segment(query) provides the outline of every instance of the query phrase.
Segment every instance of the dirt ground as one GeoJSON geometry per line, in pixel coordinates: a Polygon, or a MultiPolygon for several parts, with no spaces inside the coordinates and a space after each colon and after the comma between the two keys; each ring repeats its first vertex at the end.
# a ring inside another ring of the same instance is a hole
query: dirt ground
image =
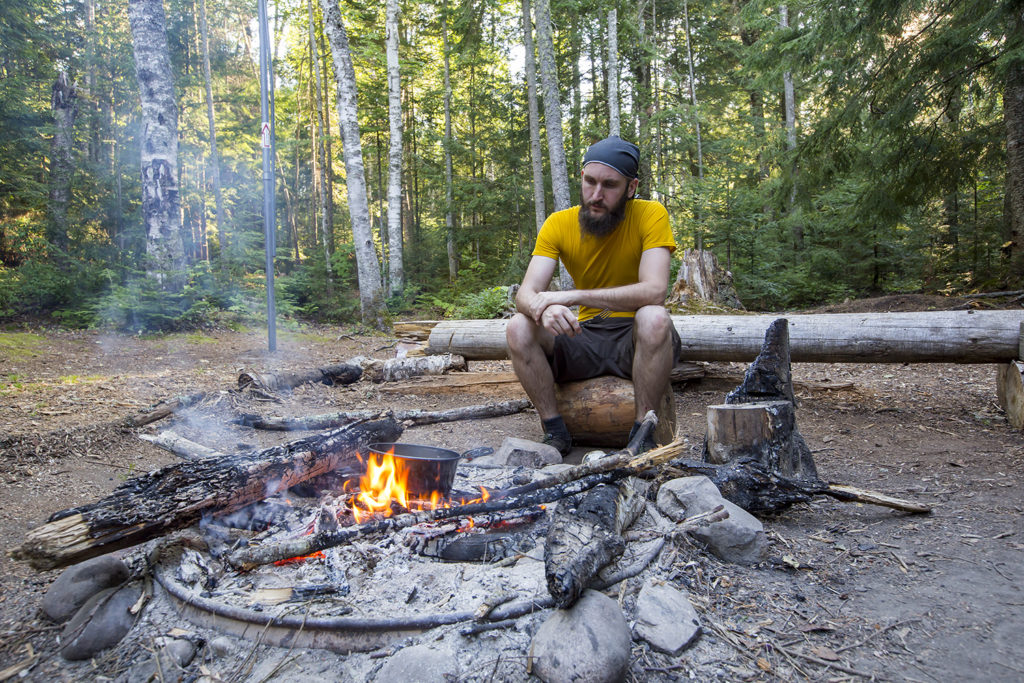
{"type": "MultiPolygon", "coordinates": [[[[818,499],[763,521],[771,542],[770,560],[752,568],[725,564],[692,547],[679,548],[665,574],[671,582],[688,589],[704,623],[703,646],[670,658],[635,646],[630,680],[809,680],[1015,681],[1024,679],[1024,662],[1019,657],[1024,629],[1024,435],[1007,424],[996,402],[995,366],[827,364],[795,364],[799,427],[812,450],[822,479],[872,489],[934,506],[933,515],[911,516],[883,508],[818,499]]],[[[269,355],[264,331],[219,331],[140,338],[94,332],[10,331],[0,333],[0,593],[0,670],[38,656],[23,677],[29,680],[115,679],[131,662],[109,657],[78,664],[65,663],[56,653],[57,628],[38,612],[41,597],[59,572],[39,573],[6,557],[28,531],[56,511],[98,499],[128,478],[177,460],[119,425],[124,418],[167,398],[202,391],[216,392],[207,412],[222,416],[240,410],[293,415],[371,408],[443,408],[489,402],[473,395],[396,395],[364,382],[344,387],[306,386],[274,403],[239,406],[229,393],[241,369],[300,371],[361,355],[384,358],[394,355],[394,338],[348,334],[337,327],[279,331],[278,352],[269,355]]],[[[540,439],[540,422],[529,412],[509,417],[408,428],[401,440],[465,450],[480,446],[498,447],[506,435],[540,439]]],[[[737,381],[718,378],[676,386],[677,433],[698,449],[705,431],[706,406],[720,402],[737,381]]],[[[171,428],[193,439],[227,451],[282,442],[289,436],[175,417],[136,432],[171,428]]],[[[739,377],[742,364],[710,364],[711,375],[739,377]]],[[[508,370],[505,362],[470,362],[470,370],[508,370]]],[[[232,680],[207,660],[206,680],[232,680]]],[[[262,680],[296,680],[295,667],[262,680]]],[[[520,676],[506,674],[504,680],[528,679],[525,667],[520,676]]],[[[312,659],[339,656],[320,652],[304,655],[312,659]]]]}

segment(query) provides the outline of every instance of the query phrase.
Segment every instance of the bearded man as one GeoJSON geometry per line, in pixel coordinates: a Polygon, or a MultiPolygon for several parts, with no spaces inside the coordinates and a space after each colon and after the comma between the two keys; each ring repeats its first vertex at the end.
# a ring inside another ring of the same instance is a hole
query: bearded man
{"type": "MultiPolygon", "coordinates": [[[[638,183],[639,148],[614,135],[590,146],[584,156],[581,177],[581,205],[550,215],[543,225],[516,300],[517,312],[508,325],[506,335],[514,370],[542,420],[546,442],[566,456],[572,447],[572,437],[556,405],[554,384],[610,374],[633,380],[636,417],[630,439],[647,411],[655,409],[667,388],[672,367],[681,350],[680,340],[664,303],[669,283],[670,256],[676,247],[663,204],[635,198],[638,183]],[[578,288],[560,291],[547,290],[560,258],[578,288]],[[570,308],[579,305],[578,317],[570,308]]],[[[649,438],[641,450],[655,446],[649,438]]]]}

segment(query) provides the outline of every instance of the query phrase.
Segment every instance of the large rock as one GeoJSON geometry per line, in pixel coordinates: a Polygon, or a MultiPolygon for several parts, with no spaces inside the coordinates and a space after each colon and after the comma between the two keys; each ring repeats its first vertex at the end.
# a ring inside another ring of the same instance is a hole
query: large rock
{"type": "Polygon", "coordinates": [[[701,527],[691,532],[692,537],[706,544],[715,555],[728,562],[752,564],[762,561],[766,556],[768,544],[762,523],[743,509],[722,498],[717,488],[706,476],[677,478],[662,485],[657,496],[657,507],[667,516],[677,521],[712,509],[722,504],[730,515],[727,519],[701,527]]]}
{"type": "Polygon", "coordinates": [[[104,589],[118,586],[128,579],[129,573],[128,567],[120,558],[110,555],[105,555],[68,567],[50,586],[43,598],[41,608],[48,617],[57,622],[64,622],[77,612],[85,602],[104,589]]]}
{"type": "Polygon", "coordinates": [[[405,648],[390,657],[381,668],[373,680],[382,683],[389,683],[395,681],[415,681],[419,683],[445,683],[449,680],[459,679],[459,668],[453,652],[446,649],[438,649],[425,644],[405,648]]]}
{"type": "Polygon", "coordinates": [[[557,610],[543,623],[534,636],[531,645],[534,673],[547,683],[612,683],[623,680],[628,669],[631,650],[631,636],[629,626],[616,601],[596,591],[587,589],[573,607],[566,610],[557,610]]]}
{"type": "Polygon", "coordinates": [[[135,618],[129,611],[141,595],[142,588],[140,582],[134,582],[119,588],[108,588],[90,598],[77,612],[64,628],[61,637],[60,653],[65,659],[72,660],[88,659],[97,653],[115,645],[124,637],[133,626],[135,618]]]}
{"type": "Polygon", "coordinates": [[[656,650],[672,655],[676,655],[693,642],[701,632],[699,617],[685,593],[666,584],[649,579],[637,597],[634,630],[637,636],[645,640],[656,650]]]}
{"type": "Polygon", "coordinates": [[[506,437],[502,444],[494,454],[473,459],[473,464],[484,465],[517,466],[542,467],[542,466],[562,463],[562,456],[555,447],[525,439],[514,437],[506,437]]]}

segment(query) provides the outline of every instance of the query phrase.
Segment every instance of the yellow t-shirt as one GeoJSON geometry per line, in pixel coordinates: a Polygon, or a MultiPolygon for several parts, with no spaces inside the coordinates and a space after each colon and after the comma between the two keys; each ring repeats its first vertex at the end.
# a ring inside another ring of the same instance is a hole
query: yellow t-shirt
{"type": "MultiPolygon", "coordinates": [[[[643,251],[658,247],[666,247],[672,252],[676,247],[665,208],[660,202],[638,199],[628,200],[623,221],[610,235],[600,238],[582,234],[578,220],[579,206],[551,214],[544,223],[538,236],[533,254],[562,260],[578,289],[601,289],[633,284],[639,281],[638,270],[643,251]]],[[[597,314],[599,309],[581,306],[579,320],[586,320],[597,314]]],[[[633,317],[633,311],[612,314],[617,317],[633,317]]]]}

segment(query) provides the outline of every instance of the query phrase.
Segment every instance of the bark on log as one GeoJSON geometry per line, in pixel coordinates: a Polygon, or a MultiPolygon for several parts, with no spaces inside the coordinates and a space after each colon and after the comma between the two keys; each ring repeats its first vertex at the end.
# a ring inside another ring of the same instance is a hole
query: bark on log
{"type": "MultiPolygon", "coordinates": [[[[789,315],[792,362],[866,362],[889,363],[916,362],[999,363],[1019,358],[1018,329],[1024,318],[1024,310],[998,311],[943,311],[933,312],[789,315]]],[[[676,315],[671,318],[684,343],[681,358],[690,361],[751,361],[759,353],[765,330],[778,315],[676,315]]],[[[456,353],[470,360],[508,359],[505,337],[506,320],[437,321],[432,327],[427,343],[426,353],[456,353]]],[[[417,326],[423,329],[429,322],[419,320],[417,326]]],[[[401,335],[402,326],[396,324],[396,331],[401,335]]]]}
{"type": "Polygon", "coordinates": [[[358,365],[343,363],[296,373],[257,373],[253,371],[243,371],[238,378],[238,390],[255,389],[269,393],[280,390],[288,390],[305,383],[320,383],[332,386],[349,384],[359,380],[362,374],[362,370],[358,365]]]}
{"type": "MultiPolygon", "coordinates": [[[[634,389],[631,381],[612,376],[603,376],[591,379],[557,385],[555,391],[558,408],[574,440],[578,445],[623,447],[635,420],[634,389]]],[[[660,444],[667,444],[673,440],[676,427],[676,418],[674,406],[674,393],[670,384],[663,395],[656,411],[658,422],[654,432],[655,441],[660,444]]]]}
{"type": "Polygon", "coordinates": [[[373,441],[395,441],[403,430],[392,417],[350,425],[334,431],[248,454],[174,464],[125,482],[106,498],[91,504],[55,513],[46,523],[30,531],[22,545],[11,552],[13,559],[27,561],[34,569],[45,570],[66,566],[121,548],[129,547],[194,523],[207,513],[232,510],[273,495],[301,482],[337,468],[373,441]]]}
{"type": "Polygon", "coordinates": [[[461,356],[449,354],[440,355],[398,358],[386,360],[372,359],[360,357],[350,359],[351,363],[358,364],[363,370],[363,377],[375,383],[399,381],[426,375],[442,375],[454,371],[465,371],[467,367],[466,359],[461,356]]]}
{"type": "Polygon", "coordinates": [[[172,414],[177,410],[187,408],[195,405],[207,397],[207,392],[200,392],[186,396],[181,396],[162,403],[158,405],[148,412],[127,418],[128,425],[132,427],[138,427],[146,425],[164,418],[172,414]]]}
{"type": "Polygon", "coordinates": [[[999,368],[997,385],[999,402],[1005,413],[1008,421],[1015,428],[1024,430],[1024,361],[1012,361],[1003,365],[999,368]]]}
{"type": "Polygon", "coordinates": [[[621,555],[625,547],[623,539],[615,530],[616,505],[619,494],[615,486],[602,485],[594,488],[577,500],[570,499],[562,500],[554,513],[545,544],[545,573],[548,590],[557,608],[566,608],[573,605],[599,570],[621,555]]]}
{"type": "MultiPolygon", "coordinates": [[[[422,425],[470,419],[479,419],[505,416],[521,412],[532,406],[530,400],[519,399],[499,403],[468,406],[439,411],[429,411],[413,409],[391,411],[394,418],[400,422],[422,425]]],[[[243,415],[236,423],[260,429],[285,431],[292,430],[318,430],[329,429],[361,420],[373,419],[382,413],[378,410],[359,410],[296,418],[274,417],[263,417],[256,415],[243,415]]]]}
{"type": "Polygon", "coordinates": [[[139,434],[139,439],[146,441],[166,450],[187,460],[198,460],[210,457],[225,457],[224,453],[217,451],[168,431],[163,431],[157,435],[139,434]]]}

